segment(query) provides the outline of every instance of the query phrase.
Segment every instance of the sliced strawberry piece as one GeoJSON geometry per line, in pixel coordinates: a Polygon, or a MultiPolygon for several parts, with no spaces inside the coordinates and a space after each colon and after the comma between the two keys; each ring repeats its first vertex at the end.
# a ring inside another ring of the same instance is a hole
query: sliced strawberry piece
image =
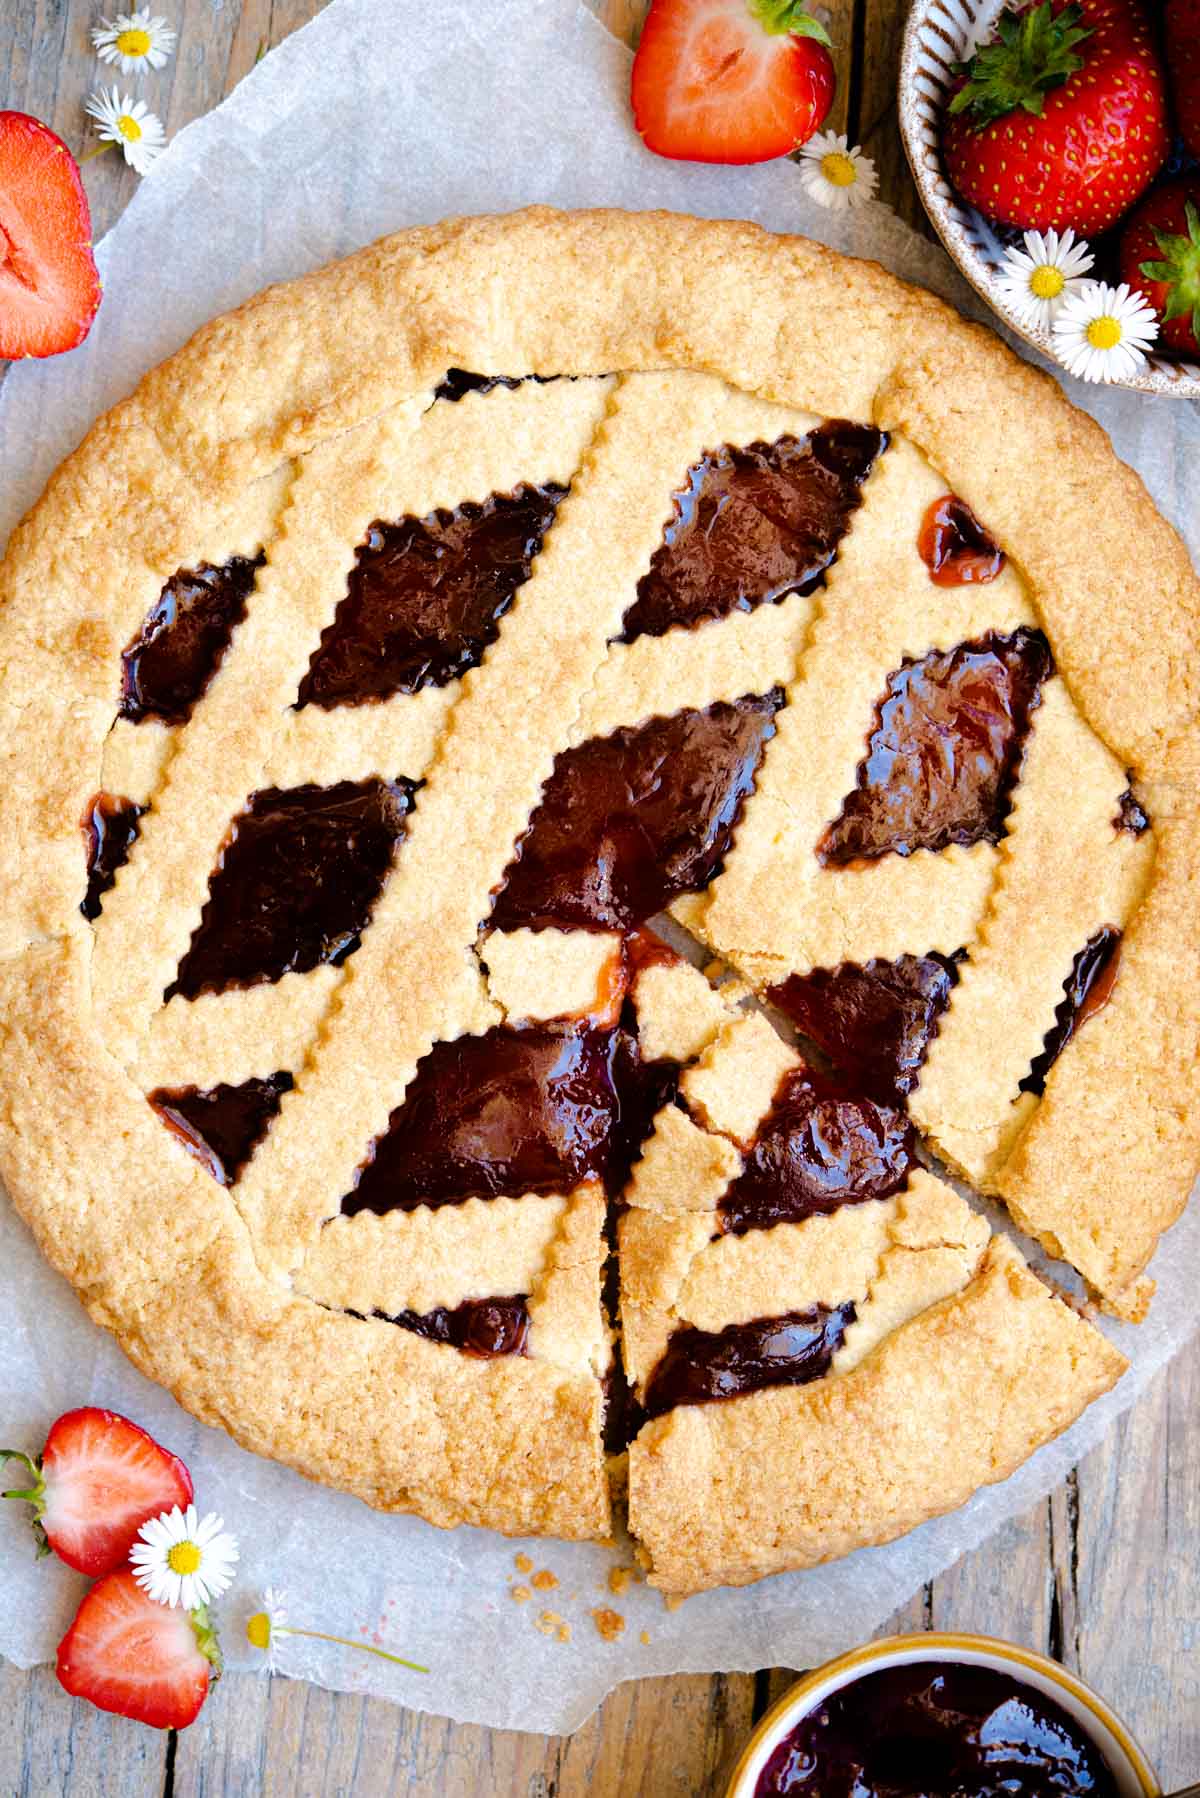
{"type": "Polygon", "coordinates": [[[0,358],[45,357],[76,347],[86,337],[101,299],[100,281],[92,254],[90,211],[77,164],[61,140],[41,122],[20,112],[4,111],[0,113],[0,358]]]}
{"type": "Polygon", "coordinates": [[[639,43],[632,74],[632,99],[635,122],[648,148],[669,158],[736,164],[754,163],[784,155],[811,137],[824,120],[834,97],[835,77],[824,28],[802,11],[800,0],[653,0],[639,43]]]}
{"type": "Polygon", "coordinates": [[[60,1683],[69,1694],[84,1698],[99,1708],[161,1729],[184,1728],[195,1719],[221,1666],[219,1647],[205,1611],[189,1612],[153,1601],[142,1591],[129,1570],[108,1573],[89,1590],[58,1649],[56,1672],[60,1683]]]}
{"type": "Polygon", "coordinates": [[[89,1406],[63,1414],[53,1425],[37,1462],[20,1451],[0,1449],[0,1457],[22,1461],[31,1475],[29,1486],[4,1492],[0,1496],[25,1500],[36,1507],[35,1529],[43,1552],[51,1548],[62,1561],[92,1577],[110,1572],[126,1562],[140,1526],[150,1518],[192,1501],[193,1485],[186,1465],[135,1424],[115,1412],[89,1406]]]}

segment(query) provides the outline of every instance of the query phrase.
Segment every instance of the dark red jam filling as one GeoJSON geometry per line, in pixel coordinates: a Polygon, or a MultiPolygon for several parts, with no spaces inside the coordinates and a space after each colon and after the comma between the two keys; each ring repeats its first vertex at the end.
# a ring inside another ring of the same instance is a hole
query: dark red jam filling
{"type": "Polygon", "coordinates": [[[138,833],[141,819],[148,808],[126,799],[100,792],[93,800],[81,822],[85,834],[88,878],[85,894],[79,908],[86,919],[95,920],[102,908],[102,895],[113,886],[117,870],[127,861],[130,848],[138,833]]]}
{"type": "Polygon", "coordinates": [[[674,513],[622,625],[626,642],[644,634],[659,636],[671,629],[813,590],[834,558],[849,517],[859,503],[863,483],[888,440],[880,431],[842,421],[829,421],[802,441],[787,436],[770,445],[759,442],[744,448],[723,447],[705,456],[688,471],[686,486],[674,495],[674,513]]]}
{"type": "Polygon", "coordinates": [[[784,698],[778,689],[766,695],[682,712],[589,741],[559,756],[495,902],[491,923],[506,930],[522,925],[627,929],[654,915],[679,894],[702,889],[716,874],[728,850],[745,798],[752,790],[764,744],[774,733],[774,717],[784,698]]]}
{"type": "Polygon", "coordinates": [[[674,1092],[673,1064],[644,1064],[628,1028],[601,1029],[586,1022],[494,1028],[485,1034],[437,1044],[420,1062],[406,1093],[342,1205],[343,1212],[406,1210],[482,1198],[568,1192],[589,1177],[622,1186],[655,1112],[674,1092]]]}
{"type": "Polygon", "coordinates": [[[916,1133],[903,1108],[848,1094],[840,1084],[808,1067],[787,1074],[745,1158],[742,1170],[721,1198],[718,1215],[723,1231],[736,1234],[832,1212],[846,1204],[887,1197],[903,1188],[916,1161],[916,1133]]]}
{"type": "Polygon", "coordinates": [[[530,1323],[526,1294],[511,1297],[469,1300],[452,1309],[440,1307],[425,1313],[402,1311],[386,1320],[434,1342],[454,1347],[469,1355],[484,1359],[526,1354],[530,1323]]]}
{"type": "Polygon", "coordinates": [[[232,1185],[279,1110],[282,1094],[293,1087],[292,1074],[282,1070],[265,1079],[251,1079],[238,1085],[221,1084],[212,1089],[159,1089],[148,1094],[149,1102],[164,1122],[221,1186],[232,1185]]]}
{"type": "Polygon", "coordinates": [[[864,965],[844,964],[835,969],[818,969],[806,975],[793,974],[769,990],[768,999],[840,1069],[856,1091],[884,1105],[899,1105],[916,1087],[928,1048],[958,977],[957,963],[966,956],[963,950],[950,958],[934,952],[922,957],[906,955],[893,961],[871,960],[864,965]]]}
{"type": "Polygon", "coordinates": [[[1006,557],[967,504],[955,495],[946,495],[931,503],[924,515],[918,537],[918,550],[936,584],[944,586],[985,583],[995,580],[1005,565],[1006,557]]]}
{"type": "Polygon", "coordinates": [[[404,831],[415,788],[411,782],[370,779],[364,782],[257,791],[234,823],[210,881],[209,897],[167,999],[177,992],[190,999],[203,992],[278,978],[287,971],[306,971],[322,963],[339,963],[356,949],[404,831]]]}
{"type": "Polygon", "coordinates": [[[1040,700],[1040,687],[1054,670],[1049,646],[1042,632],[1022,627],[1008,637],[995,634],[905,663],[889,677],[887,691],[878,708],[864,760],[859,765],[855,790],[846,797],[840,817],[827,829],[817,852],[822,864],[842,865],[892,852],[907,856],[919,850],[1000,841],[1019,770],[1032,712],[1040,700]]]}
{"type": "Polygon", "coordinates": [[[677,1406],[731,1398],[770,1387],[806,1384],[825,1375],[856,1314],[853,1303],[830,1310],[822,1306],[707,1332],[689,1326],[677,1327],[648,1382],[642,1406],[647,1417],[655,1417],[677,1406]]]}
{"type": "Polygon", "coordinates": [[[1009,1673],[994,1668],[928,1661],[870,1671],[817,1704],[773,1752],[756,1782],[755,1798],[932,1798],[1118,1798],[1118,1786],[1111,1769],[1086,1734],[1058,1703],[1009,1673]]]}
{"type": "Polygon", "coordinates": [[[177,573],[167,582],[138,635],[123,652],[123,690],[119,715],[134,722],[153,716],[169,724],[183,724],[219,666],[236,626],[244,619],[249,595],[266,557],[236,557],[218,567],[207,564],[177,573]]]}
{"type": "Polygon", "coordinates": [[[468,393],[475,392],[485,394],[497,388],[515,389],[528,380],[541,384],[563,377],[532,375],[521,376],[485,375],[451,367],[434,391],[434,399],[456,402],[468,393]]]}
{"type": "Polygon", "coordinates": [[[1071,972],[1064,984],[1064,997],[1056,1009],[1055,1023],[1045,1035],[1043,1051],[1032,1062],[1029,1074],[1020,1082],[1020,1090],[1040,1095],[1044,1090],[1049,1070],[1082,1025],[1108,1002],[1117,976],[1122,933],[1117,927],[1105,926],[1076,955],[1071,972]]]}
{"type": "Polygon", "coordinates": [[[326,709],[444,685],[480,663],[519,587],[526,581],[566,488],[552,483],[544,487],[520,486],[510,495],[494,494],[481,503],[465,502],[452,511],[438,510],[421,519],[409,516],[394,523],[376,522],[370,527],[332,622],[325,630],[298,692],[297,707],[314,704],[326,709]]]}
{"type": "Polygon", "coordinates": [[[1135,835],[1143,834],[1150,826],[1150,820],[1148,815],[1136,799],[1131,789],[1127,789],[1120,797],[1117,814],[1113,821],[1114,828],[1135,835]]]}

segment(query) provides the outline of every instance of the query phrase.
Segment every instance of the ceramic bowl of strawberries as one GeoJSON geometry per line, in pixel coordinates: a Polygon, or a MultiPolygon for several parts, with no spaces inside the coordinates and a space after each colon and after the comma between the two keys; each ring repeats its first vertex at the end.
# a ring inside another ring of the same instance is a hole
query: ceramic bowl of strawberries
{"type": "Polygon", "coordinates": [[[1011,331],[1079,378],[1180,398],[1200,399],[1200,0],[914,0],[903,42],[899,80],[899,123],[914,177],[930,219],[954,261],[1011,331]]]}

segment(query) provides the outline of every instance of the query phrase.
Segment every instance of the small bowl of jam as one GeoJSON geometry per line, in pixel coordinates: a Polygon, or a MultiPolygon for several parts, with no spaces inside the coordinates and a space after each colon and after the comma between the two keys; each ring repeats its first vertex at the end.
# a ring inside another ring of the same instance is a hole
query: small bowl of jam
{"type": "Polygon", "coordinates": [[[805,1676],[763,1718],[733,1771],[726,1798],[1018,1798],[1159,1798],[1159,1782],[1134,1738],[1105,1702],[1064,1668],[1031,1651],[982,1636],[923,1634],[889,1638],[867,1645],[805,1676]]]}

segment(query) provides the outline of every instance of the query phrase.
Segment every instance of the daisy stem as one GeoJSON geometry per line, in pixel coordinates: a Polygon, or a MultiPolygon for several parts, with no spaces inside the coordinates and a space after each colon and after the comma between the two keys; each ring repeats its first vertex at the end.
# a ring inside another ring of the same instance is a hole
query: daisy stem
{"type": "Polygon", "coordinates": [[[372,1644],[314,1630],[291,1626],[275,1625],[273,1633],[279,1635],[302,1636],[329,1642],[370,1653],[388,1661],[419,1672],[428,1673],[430,1668],[406,1659],[372,1644]]]}
{"type": "Polygon", "coordinates": [[[112,140],[107,140],[102,142],[79,159],[81,163],[90,161],[116,146],[112,140]]]}

